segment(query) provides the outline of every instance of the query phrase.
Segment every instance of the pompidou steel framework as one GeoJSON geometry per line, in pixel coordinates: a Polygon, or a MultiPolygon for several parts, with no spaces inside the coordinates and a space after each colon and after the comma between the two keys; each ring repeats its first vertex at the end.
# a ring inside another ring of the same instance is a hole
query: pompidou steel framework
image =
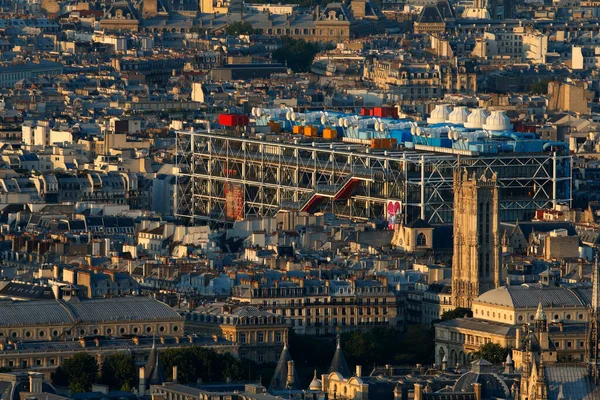
{"type": "Polygon", "coordinates": [[[342,217],[360,220],[389,218],[387,204],[393,202],[401,204],[402,217],[408,222],[417,217],[433,223],[451,223],[453,212],[453,172],[458,166],[477,173],[496,172],[500,188],[500,217],[506,221],[531,218],[535,210],[571,202],[571,156],[566,152],[521,153],[515,152],[491,155],[457,151],[445,154],[424,146],[408,151],[376,151],[342,142],[324,142],[276,141],[244,137],[230,132],[216,133],[181,131],[177,133],[177,216],[199,222],[231,222],[239,219],[272,216],[281,210],[293,210],[310,212],[330,212],[342,217]]]}

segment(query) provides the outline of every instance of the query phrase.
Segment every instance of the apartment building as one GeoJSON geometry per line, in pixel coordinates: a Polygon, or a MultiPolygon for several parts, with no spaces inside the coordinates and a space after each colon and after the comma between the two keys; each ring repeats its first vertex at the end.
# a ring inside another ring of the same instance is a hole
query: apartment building
{"type": "Polygon", "coordinates": [[[548,51],[548,35],[532,29],[525,29],[522,27],[516,27],[511,30],[493,31],[485,32],[482,37],[477,38],[475,46],[471,54],[472,56],[502,63],[509,61],[512,62],[531,62],[535,64],[544,64],[546,61],[546,55],[548,51]]]}
{"type": "Polygon", "coordinates": [[[186,332],[210,337],[214,336],[239,345],[239,356],[259,362],[276,362],[287,338],[289,326],[283,316],[274,314],[266,310],[262,310],[255,306],[239,306],[228,304],[217,303],[199,307],[192,311],[184,313],[186,332]]]}
{"type": "Polygon", "coordinates": [[[338,280],[294,279],[287,281],[262,282],[258,280],[243,279],[240,285],[233,288],[232,300],[259,306],[278,315],[285,316],[296,333],[312,335],[333,334],[338,330],[342,332],[370,328],[374,326],[397,326],[397,303],[395,295],[388,288],[387,282],[372,280],[338,280]]]}

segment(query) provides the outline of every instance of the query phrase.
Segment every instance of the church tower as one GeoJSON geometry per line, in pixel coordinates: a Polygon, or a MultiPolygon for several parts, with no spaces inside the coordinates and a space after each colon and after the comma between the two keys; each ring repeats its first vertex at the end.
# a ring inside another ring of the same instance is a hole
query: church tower
{"type": "Polygon", "coordinates": [[[495,173],[490,178],[485,175],[478,177],[474,173],[470,176],[466,169],[454,171],[454,250],[452,266],[452,297],[454,306],[470,308],[473,300],[482,293],[500,286],[501,281],[500,270],[500,257],[499,212],[498,188],[495,173]]]}

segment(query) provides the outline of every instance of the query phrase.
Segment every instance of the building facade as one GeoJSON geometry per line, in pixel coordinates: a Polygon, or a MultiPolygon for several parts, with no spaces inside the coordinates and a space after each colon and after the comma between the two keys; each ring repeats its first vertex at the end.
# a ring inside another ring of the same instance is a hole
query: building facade
{"type": "Polygon", "coordinates": [[[239,353],[240,357],[248,358],[259,363],[268,362],[276,362],[287,339],[289,326],[283,316],[274,314],[254,306],[243,306],[223,305],[216,307],[201,307],[191,312],[184,313],[186,332],[200,334],[204,336],[215,336],[239,345],[239,353]]]}
{"type": "Polygon", "coordinates": [[[314,335],[332,334],[338,331],[344,332],[361,329],[367,329],[377,326],[397,326],[397,309],[396,296],[388,289],[387,285],[378,281],[362,280],[338,281],[329,280],[323,281],[302,279],[294,281],[277,282],[271,285],[248,280],[233,288],[232,300],[259,306],[275,314],[284,316],[296,333],[314,335]]]}

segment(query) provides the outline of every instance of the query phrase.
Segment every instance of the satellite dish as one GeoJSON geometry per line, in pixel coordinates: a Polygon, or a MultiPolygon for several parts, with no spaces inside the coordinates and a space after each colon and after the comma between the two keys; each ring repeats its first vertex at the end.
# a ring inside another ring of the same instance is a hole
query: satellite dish
{"type": "Polygon", "coordinates": [[[424,133],[421,127],[417,127],[417,136],[423,136],[424,134],[424,133]]]}
{"type": "Polygon", "coordinates": [[[322,125],[325,125],[327,121],[327,119],[325,115],[322,115],[320,121],[322,125]]]}
{"type": "Polygon", "coordinates": [[[262,113],[262,109],[261,108],[257,108],[256,111],[256,117],[261,117],[262,113]]]}
{"type": "Polygon", "coordinates": [[[291,116],[291,112],[288,110],[286,113],[285,117],[287,118],[285,119],[289,121],[291,116]]]}
{"type": "Polygon", "coordinates": [[[413,136],[416,135],[416,128],[415,126],[411,124],[411,126],[410,131],[413,136]]]}
{"type": "Polygon", "coordinates": [[[458,132],[454,130],[452,133],[453,138],[455,141],[458,140],[459,136],[458,132]]]}
{"type": "Polygon", "coordinates": [[[296,116],[295,112],[292,111],[291,114],[291,119],[292,121],[296,121],[296,116]]]}
{"type": "Polygon", "coordinates": [[[453,140],[453,132],[452,130],[448,130],[447,136],[449,140],[453,140]]]}
{"type": "Polygon", "coordinates": [[[343,118],[340,117],[338,120],[338,126],[343,126],[343,118]]]}
{"type": "Polygon", "coordinates": [[[256,107],[252,107],[251,111],[251,115],[254,117],[256,117],[256,107]]]}
{"type": "Polygon", "coordinates": [[[383,132],[385,131],[386,127],[384,122],[380,121],[380,131],[383,132]]]}
{"type": "Polygon", "coordinates": [[[348,128],[349,124],[349,122],[347,118],[344,118],[343,122],[343,126],[346,128],[348,128]]]}

